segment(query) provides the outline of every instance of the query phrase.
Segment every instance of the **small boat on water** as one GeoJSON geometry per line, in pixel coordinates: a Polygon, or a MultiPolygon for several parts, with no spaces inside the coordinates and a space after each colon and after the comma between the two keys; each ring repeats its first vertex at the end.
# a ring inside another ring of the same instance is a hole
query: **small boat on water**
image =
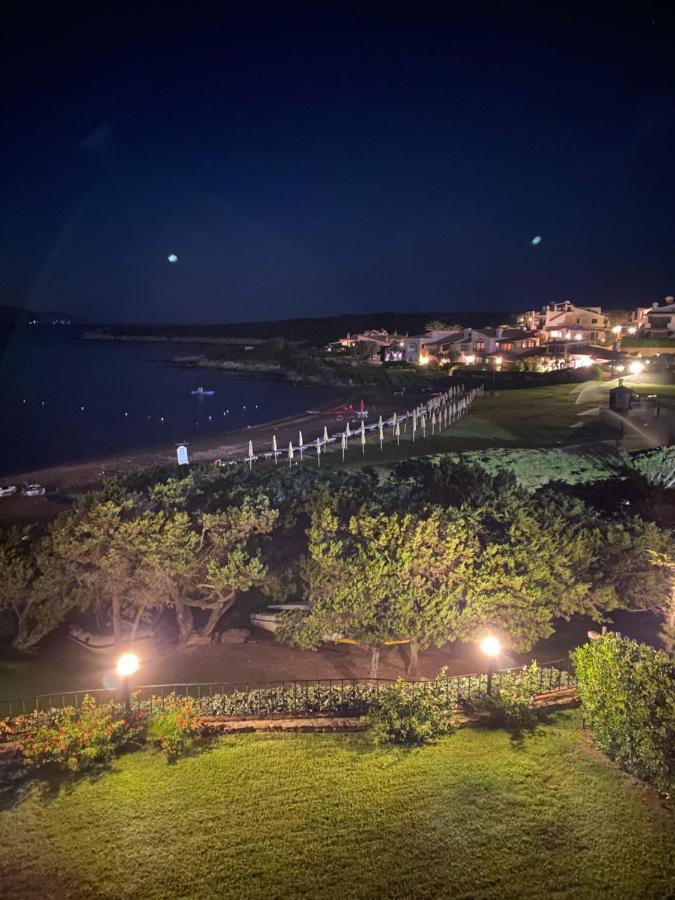
{"type": "MultiPolygon", "coordinates": [[[[116,644],[112,633],[103,634],[91,632],[78,625],[73,625],[68,628],[68,637],[83,648],[92,652],[101,653],[109,652],[115,649],[116,644]]],[[[151,629],[141,624],[137,629],[135,640],[132,642],[134,646],[147,644],[153,637],[153,633],[151,629]]],[[[122,641],[129,644],[132,626],[130,622],[122,621],[122,641]]]]}
{"type": "Polygon", "coordinates": [[[0,485],[0,498],[5,497],[11,496],[16,494],[17,489],[16,485],[0,485]]]}
{"type": "Polygon", "coordinates": [[[196,396],[215,396],[215,390],[206,390],[201,386],[197,388],[190,391],[191,395],[196,396]]]}

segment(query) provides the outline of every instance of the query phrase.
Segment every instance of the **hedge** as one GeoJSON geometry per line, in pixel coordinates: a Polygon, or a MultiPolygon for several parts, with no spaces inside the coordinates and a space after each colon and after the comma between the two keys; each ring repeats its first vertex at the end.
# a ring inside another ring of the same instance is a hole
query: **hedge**
{"type": "Polygon", "coordinates": [[[610,634],[586,644],[572,652],[585,720],[593,730],[597,745],[628,772],[653,783],[662,791],[671,793],[675,779],[675,666],[666,653],[635,641],[610,634]]]}

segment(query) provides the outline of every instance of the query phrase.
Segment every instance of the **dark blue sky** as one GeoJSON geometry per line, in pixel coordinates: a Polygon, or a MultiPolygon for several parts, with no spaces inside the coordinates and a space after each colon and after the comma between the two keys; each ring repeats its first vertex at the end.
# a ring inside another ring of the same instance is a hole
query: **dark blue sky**
{"type": "Polygon", "coordinates": [[[638,3],[617,13],[590,13],[587,4],[556,11],[505,4],[467,4],[471,10],[441,16],[422,4],[364,14],[316,12],[209,12],[197,7],[139,4],[135,16],[116,5],[88,15],[17,21],[5,28],[0,251],[1,301],[64,309],[93,320],[229,321],[383,309],[516,309],[566,297],[618,307],[650,302],[675,290],[675,19],[666,7],[638,3]]]}

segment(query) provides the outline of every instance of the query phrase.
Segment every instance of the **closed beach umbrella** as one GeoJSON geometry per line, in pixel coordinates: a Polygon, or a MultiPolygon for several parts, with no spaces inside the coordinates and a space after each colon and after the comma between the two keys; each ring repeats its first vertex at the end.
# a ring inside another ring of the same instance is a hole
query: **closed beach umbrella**
{"type": "Polygon", "coordinates": [[[426,437],[426,417],[424,413],[423,413],[420,420],[420,424],[423,432],[423,437],[426,437]]]}
{"type": "Polygon", "coordinates": [[[342,460],[344,461],[346,449],[347,449],[347,438],[346,433],[343,432],[342,436],[341,437],[341,442],[342,460]]]}
{"type": "Polygon", "coordinates": [[[288,453],[289,463],[289,467],[291,467],[293,462],[294,455],[294,451],[293,447],[292,442],[289,442],[288,453]]]}
{"type": "Polygon", "coordinates": [[[347,422],[346,425],[345,430],[345,434],[348,441],[351,435],[351,434],[349,422],[347,422]]]}
{"type": "Polygon", "coordinates": [[[316,438],[317,459],[317,463],[320,467],[321,444],[321,441],[319,437],[316,438]]]}
{"type": "Polygon", "coordinates": [[[324,426],[323,433],[323,441],[326,446],[328,442],[328,435],[327,426],[324,426]]]}
{"type": "Polygon", "coordinates": [[[361,427],[360,431],[361,433],[361,437],[362,455],[365,455],[366,438],[365,425],[363,418],[361,421],[361,427]]]}
{"type": "Polygon", "coordinates": [[[253,456],[253,445],[251,440],[249,440],[248,447],[248,454],[249,466],[250,470],[252,468],[253,456]]]}
{"type": "Polygon", "coordinates": [[[431,415],[431,419],[432,437],[435,433],[436,423],[436,415],[435,410],[433,410],[431,415]]]}
{"type": "Polygon", "coordinates": [[[278,451],[276,435],[273,435],[272,442],[272,446],[274,458],[275,465],[276,465],[278,461],[277,456],[278,451]]]}
{"type": "Polygon", "coordinates": [[[303,437],[301,429],[299,432],[298,443],[301,462],[303,459],[303,442],[304,444],[303,437]]]}
{"type": "Polygon", "coordinates": [[[384,437],[383,430],[383,420],[380,414],[378,422],[378,427],[380,448],[382,452],[382,446],[384,437]]]}
{"type": "MultiPolygon", "coordinates": [[[[392,431],[394,438],[396,435],[396,431],[398,420],[396,412],[393,413],[392,424],[392,431]]],[[[400,427],[399,429],[399,434],[400,432],[400,427]]]]}
{"type": "Polygon", "coordinates": [[[397,418],[394,430],[395,435],[397,442],[397,446],[400,445],[400,424],[397,418]]]}

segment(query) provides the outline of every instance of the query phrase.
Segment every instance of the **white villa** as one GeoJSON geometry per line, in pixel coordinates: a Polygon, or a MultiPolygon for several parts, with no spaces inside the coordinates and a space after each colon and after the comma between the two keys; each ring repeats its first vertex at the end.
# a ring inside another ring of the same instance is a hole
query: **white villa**
{"type": "Polygon", "coordinates": [[[580,307],[567,300],[560,302],[548,304],[542,308],[541,312],[529,311],[519,316],[519,321],[532,331],[542,332],[546,340],[556,339],[560,340],[605,341],[610,325],[609,317],[603,313],[601,307],[580,307]]]}

